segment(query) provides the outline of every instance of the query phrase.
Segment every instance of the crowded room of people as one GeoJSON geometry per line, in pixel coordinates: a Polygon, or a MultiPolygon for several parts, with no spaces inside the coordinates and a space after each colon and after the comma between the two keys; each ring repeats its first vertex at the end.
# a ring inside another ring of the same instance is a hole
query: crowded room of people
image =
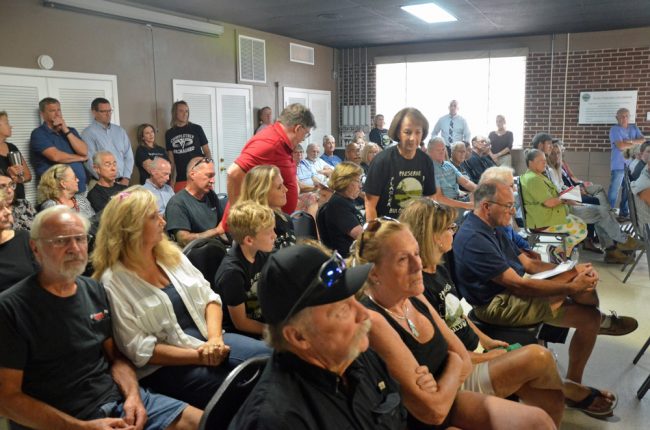
{"type": "Polygon", "coordinates": [[[3,0],[0,27],[4,49],[0,64],[0,430],[192,430],[377,429],[554,430],[647,429],[650,417],[650,224],[650,10],[645,0],[580,2],[516,0],[446,1],[409,0],[321,2],[313,1],[3,0]]]}

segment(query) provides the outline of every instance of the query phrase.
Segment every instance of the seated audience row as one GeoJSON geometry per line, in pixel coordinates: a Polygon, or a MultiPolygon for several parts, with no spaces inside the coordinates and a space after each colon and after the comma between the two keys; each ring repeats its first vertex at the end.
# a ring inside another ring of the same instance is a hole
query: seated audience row
{"type": "Polygon", "coordinates": [[[84,216],[67,207],[58,205],[40,212],[35,218],[30,234],[30,244],[40,269],[0,295],[0,334],[4,346],[0,351],[0,415],[24,427],[40,429],[65,428],[108,428],[197,429],[202,411],[181,401],[140,388],[132,364],[125,360],[113,339],[112,323],[116,322],[104,288],[94,280],[79,275],[86,269],[89,222],[84,216]]]}

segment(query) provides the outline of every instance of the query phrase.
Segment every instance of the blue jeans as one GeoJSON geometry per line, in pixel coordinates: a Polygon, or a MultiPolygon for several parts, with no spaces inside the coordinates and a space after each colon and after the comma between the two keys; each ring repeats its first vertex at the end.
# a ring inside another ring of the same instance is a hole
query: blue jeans
{"type": "Polygon", "coordinates": [[[216,367],[192,365],[180,366],[164,366],[140,380],[140,385],[153,391],[188,403],[203,410],[230,372],[238,365],[247,359],[258,356],[269,356],[272,351],[264,342],[242,335],[231,333],[223,333],[224,343],[230,347],[230,353],[227,361],[216,367]]]}
{"type": "MultiPolygon", "coordinates": [[[[618,197],[619,191],[621,190],[624,177],[624,169],[616,169],[611,171],[611,175],[610,184],[608,192],[608,199],[611,207],[615,208],[616,201],[618,197]]],[[[628,217],[629,213],[626,194],[622,192],[619,215],[628,217]]]]}

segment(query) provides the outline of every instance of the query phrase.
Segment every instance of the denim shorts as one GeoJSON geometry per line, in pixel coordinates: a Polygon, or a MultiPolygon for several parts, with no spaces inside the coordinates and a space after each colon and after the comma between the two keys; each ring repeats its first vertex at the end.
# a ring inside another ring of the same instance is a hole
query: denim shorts
{"type": "MultiPolygon", "coordinates": [[[[147,421],[145,425],[145,430],[163,430],[169,427],[174,420],[179,417],[188,404],[169,397],[149,392],[147,389],[140,388],[140,395],[147,414],[147,421]]],[[[109,418],[120,418],[124,416],[124,401],[112,402],[105,404],[100,407],[100,417],[109,418]]]]}

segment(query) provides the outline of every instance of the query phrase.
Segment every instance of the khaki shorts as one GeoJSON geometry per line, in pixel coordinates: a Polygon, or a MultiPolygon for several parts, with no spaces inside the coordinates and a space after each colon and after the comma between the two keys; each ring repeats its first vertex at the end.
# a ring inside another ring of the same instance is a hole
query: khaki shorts
{"type": "Polygon", "coordinates": [[[563,317],[565,309],[561,306],[554,311],[551,308],[548,298],[544,297],[520,297],[507,292],[495,295],[489,304],[475,307],[474,311],[476,315],[480,320],[490,324],[515,327],[522,326],[527,326],[544,322],[550,322],[561,319],[563,317]]]}
{"type": "Polygon", "coordinates": [[[473,370],[461,386],[461,390],[475,392],[493,396],[495,394],[489,374],[489,360],[473,365],[473,370]]]}

